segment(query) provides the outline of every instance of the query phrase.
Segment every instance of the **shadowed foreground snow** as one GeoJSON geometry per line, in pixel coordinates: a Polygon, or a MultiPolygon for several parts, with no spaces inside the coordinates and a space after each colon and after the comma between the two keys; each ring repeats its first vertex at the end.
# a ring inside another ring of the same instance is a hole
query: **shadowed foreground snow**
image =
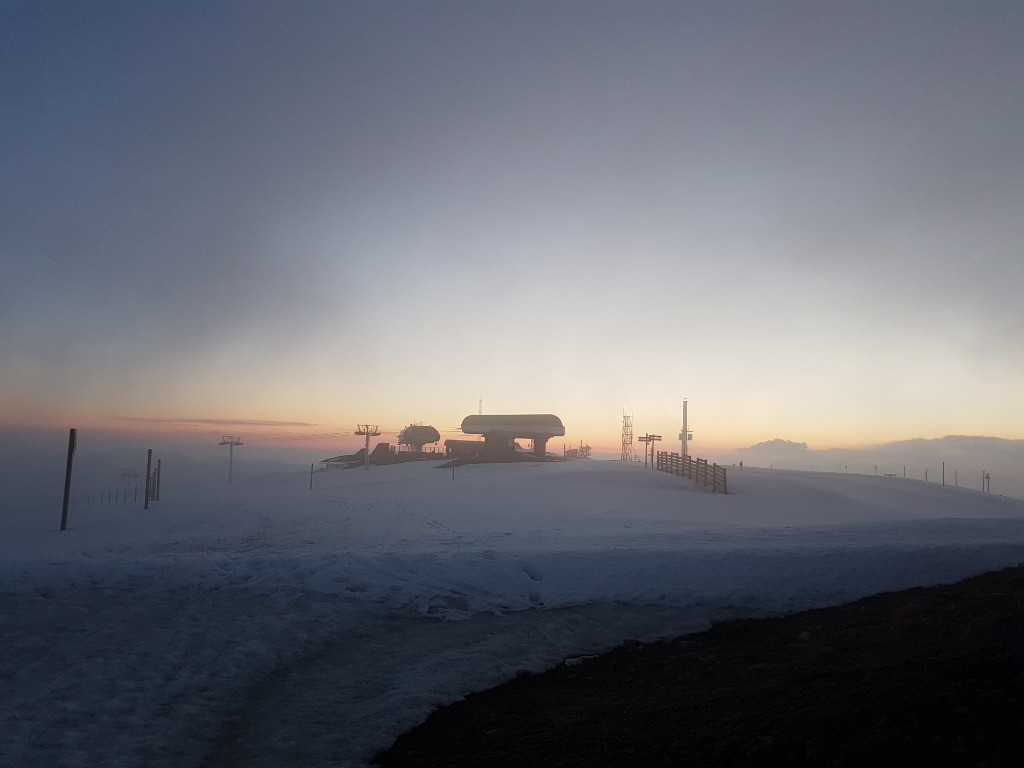
{"type": "Polygon", "coordinates": [[[229,485],[217,496],[198,496],[164,486],[163,499],[144,512],[140,506],[72,507],[68,531],[58,533],[58,521],[11,509],[0,515],[0,764],[26,766],[360,765],[437,706],[529,670],[540,671],[570,656],[601,651],[630,638],[647,640],[702,629],[713,619],[799,610],[845,601],[880,591],[951,581],[1024,560],[1024,506],[1021,501],[904,479],[730,468],[730,496],[715,495],[638,465],[596,462],[467,466],[452,475],[431,462],[316,474],[312,493],[306,473],[229,485]]]}

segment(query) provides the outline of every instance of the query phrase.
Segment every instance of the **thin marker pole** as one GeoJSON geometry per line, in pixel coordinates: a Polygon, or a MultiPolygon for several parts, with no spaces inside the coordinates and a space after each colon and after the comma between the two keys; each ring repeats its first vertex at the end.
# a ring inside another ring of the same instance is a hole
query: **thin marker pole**
{"type": "Polygon", "coordinates": [[[144,509],[148,509],[151,494],[152,484],[152,478],[151,474],[152,468],[152,449],[148,449],[147,458],[144,509]]]}

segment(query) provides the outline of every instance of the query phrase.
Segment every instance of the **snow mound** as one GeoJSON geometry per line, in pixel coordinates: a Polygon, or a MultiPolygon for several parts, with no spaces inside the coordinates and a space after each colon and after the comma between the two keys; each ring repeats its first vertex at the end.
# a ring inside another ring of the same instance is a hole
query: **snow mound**
{"type": "Polygon", "coordinates": [[[296,473],[226,486],[216,494],[162,488],[162,499],[144,510],[138,505],[72,507],[67,531],[31,512],[5,511],[0,540],[0,625],[6,645],[0,660],[0,763],[11,765],[198,765],[230,755],[237,765],[358,765],[437,706],[526,670],[540,670],[571,656],[600,651],[630,638],[651,639],[700,629],[716,618],[763,615],[841,602],[879,591],[950,581],[1024,560],[1024,510],[1020,501],[905,479],[730,468],[730,495],[713,494],[684,480],[627,463],[587,461],[464,466],[452,473],[425,462],[318,474],[296,473]]]}

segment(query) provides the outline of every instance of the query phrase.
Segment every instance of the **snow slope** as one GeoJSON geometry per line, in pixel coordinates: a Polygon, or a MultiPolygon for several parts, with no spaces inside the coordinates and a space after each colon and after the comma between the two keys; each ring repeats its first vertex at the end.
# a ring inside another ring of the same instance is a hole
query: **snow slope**
{"type": "Polygon", "coordinates": [[[845,601],[874,592],[949,581],[1024,560],[1024,505],[1018,500],[897,478],[730,468],[730,496],[714,495],[682,480],[631,464],[594,462],[466,466],[453,473],[428,463],[317,473],[310,492],[308,472],[227,485],[214,496],[164,486],[160,503],[72,507],[68,531],[57,532],[58,521],[13,508],[0,513],[0,764],[26,766],[360,765],[437,706],[525,671],[547,668],[569,656],[603,650],[630,638],[651,639],[700,629],[716,618],[790,611],[845,601]]]}

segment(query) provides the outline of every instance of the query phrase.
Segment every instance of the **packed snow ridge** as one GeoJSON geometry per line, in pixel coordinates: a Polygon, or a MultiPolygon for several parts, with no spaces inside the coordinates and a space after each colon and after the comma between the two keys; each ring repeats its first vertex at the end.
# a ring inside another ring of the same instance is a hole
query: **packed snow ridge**
{"type": "Polygon", "coordinates": [[[954,580],[1024,561],[1024,505],[1018,500],[900,478],[729,468],[730,495],[712,494],[679,478],[620,461],[461,466],[453,475],[430,462],[315,474],[294,473],[226,485],[215,495],[166,486],[152,505],[72,506],[67,531],[35,512],[6,508],[0,516],[0,764],[24,766],[361,765],[436,707],[510,678],[633,639],[648,640],[699,630],[715,619],[773,614],[835,604],[872,593],[954,580]]]}

